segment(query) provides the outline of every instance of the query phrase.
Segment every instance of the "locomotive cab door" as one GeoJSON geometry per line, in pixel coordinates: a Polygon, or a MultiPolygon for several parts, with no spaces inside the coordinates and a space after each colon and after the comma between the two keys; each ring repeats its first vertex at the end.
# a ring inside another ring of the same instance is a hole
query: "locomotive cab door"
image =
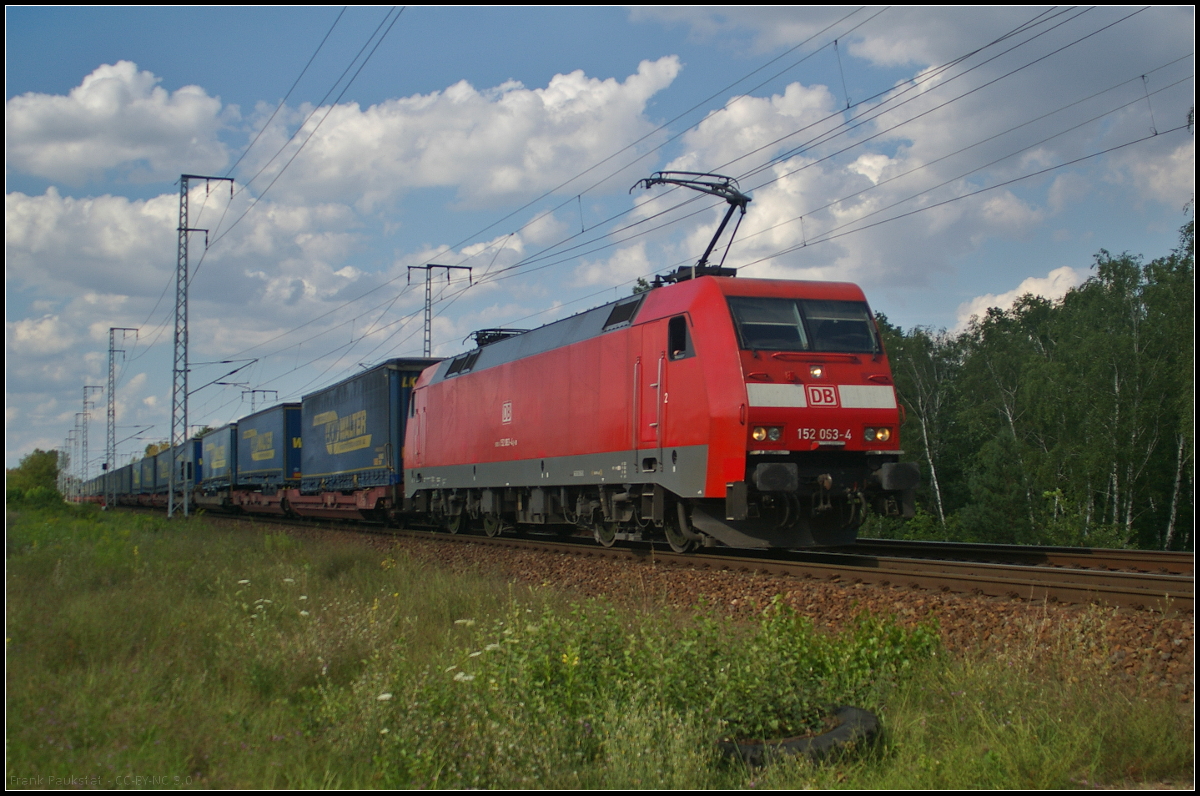
{"type": "Polygon", "coordinates": [[[409,409],[407,427],[409,437],[405,442],[405,446],[411,450],[411,461],[413,466],[422,466],[424,457],[424,447],[427,431],[426,426],[427,418],[425,410],[425,388],[414,389],[409,396],[409,409]]]}
{"type": "Polygon", "coordinates": [[[635,338],[634,385],[633,407],[634,411],[634,440],[638,469],[642,472],[655,472],[661,469],[663,437],[666,407],[664,402],[667,355],[666,349],[667,337],[666,321],[658,321],[634,327],[635,338]]]}

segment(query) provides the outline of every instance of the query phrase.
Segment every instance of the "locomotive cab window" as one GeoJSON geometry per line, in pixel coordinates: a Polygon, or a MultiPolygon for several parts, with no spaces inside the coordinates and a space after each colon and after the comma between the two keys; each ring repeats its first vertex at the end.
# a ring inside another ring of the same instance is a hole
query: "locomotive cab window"
{"type": "Polygon", "coordinates": [[[880,348],[866,303],[849,301],[735,297],[729,297],[728,301],[742,348],[750,350],[838,352],[845,353],[877,353],[880,348]]]}
{"type": "Polygon", "coordinates": [[[812,334],[813,350],[819,351],[857,353],[877,353],[880,349],[876,336],[875,328],[866,305],[858,302],[825,300],[806,300],[801,302],[804,314],[812,334]]]}
{"type": "Polygon", "coordinates": [[[794,351],[809,350],[808,338],[800,313],[800,309],[796,300],[767,298],[729,297],[728,301],[743,349],[794,351]]]}
{"type": "Polygon", "coordinates": [[[695,354],[688,329],[686,316],[680,315],[670,319],[668,325],[668,351],[671,360],[678,360],[694,356],[695,354]]]}

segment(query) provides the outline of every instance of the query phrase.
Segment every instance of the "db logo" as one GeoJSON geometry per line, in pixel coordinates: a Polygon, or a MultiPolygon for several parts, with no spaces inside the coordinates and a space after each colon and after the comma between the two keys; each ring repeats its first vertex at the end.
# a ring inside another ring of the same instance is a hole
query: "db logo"
{"type": "Polygon", "coordinates": [[[502,424],[510,424],[512,421],[512,401],[502,403],[502,424]]]}
{"type": "Polygon", "coordinates": [[[808,402],[810,406],[819,407],[838,407],[838,401],[836,387],[828,385],[810,385],[807,385],[807,392],[808,402]]]}

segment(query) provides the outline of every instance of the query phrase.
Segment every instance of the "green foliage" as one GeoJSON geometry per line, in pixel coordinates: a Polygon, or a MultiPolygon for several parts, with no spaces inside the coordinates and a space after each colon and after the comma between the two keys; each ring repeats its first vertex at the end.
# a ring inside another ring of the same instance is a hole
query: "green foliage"
{"type": "Polygon", "coordinates": [[[19,487],[10,487],[6,492],[6,502],[13,505],[50,506],[62,502],[62,496],[56,489],[43,486],[34,486],[27,489],[19,487]]]}
{"type": "Polygon", "coordinates": [[[61,501],[61,497],[57,490],[58,464],[58,451],[46,451],[38,449],[22,458],[17,468],[6,470],[6,503],[23,503],[44,504],[61,501]]]}
{"type": "Polygon", "coordinates": [[[1188,221],[1176,252],[1146,264],[1132,255],[1097,254],[1094,276],[1056,303],[1026,295],[1009,310],[991,309],[958,337],[919,328],[906,332],[880,320],[898,391],[908,417],[901,430],[905,448],[924,465],[920,503],[943,527],[942,534],[930,534],[924,519],[910,521],[908,530],[881,526],[881,533],[902,538],[941,538],[988,542],[1186,549],[1194,547],[1194,224],[1188,221]]]}
{"type": "Polygon", "coordinates": [[[371,715],[355,719],[383,737],[376,758],[386,771],[382,782],[395,787],[548,787],[551,781],[572,787],[661,786],[663,781],[645,778],[651,768],[662,773],[662,757],[639,766],[636,759],[674,738],[683,753],[667,779],[680,787],[697,787],[698,769],[688,774],[686,763],[712,768],[717,737],[779,738],[819,729],[821,716],[835,703],[877,704],[890,687],[939,646],[932,629],[905,630],[889,620],[861,616],[851,631],[839,637],[818,633],[808,621],[776,602],[749,628],[709,614],[687,620],[661,615],[630,616],[600,602],[535,610],[513,603],[504,616],[477,630],[474,618],[456,619],[452,636],[460,643],[448,666],[425,668],[416,684],[378,682],[371,715]]]}
{"type": "Polygon", "coordinates": [[[1132,786],[1134,782],[1178,778],[1190,783],[1194,750],[1190,713],[1163,696],[1159,688],[1116,681],[1089,643],[1086,614],[1080,624],[1049,637],[1032,629],[1027,640],[1001,653],[978,654],[955,660],[937,659],[898,685],[889,700],[883,720],[887,728],[879,753],[835,767],[812,767],[799,761],[765,772],[760,787],[854,787],[867,790],[922,789],[1069,789],[1132,786]]]}
{"type": "Polygon", "coordinates": [[[839,635],[826,634],[777,602],[748,625],[714,614],[629,612],[598,602],[565,605],[551,592],[524,592],[478,571],[450,574],[418,565],[399,547],[386,551],[265,533],[251,523],[232,526],[60,504],[10,512],[7,540],[6,755],[9,772],[86,772],[105,787],[130,783],[119,778],[148,771],[168,784],[220,788],[487,787],[491,788],[990,787],[1052,787],[1190,771],[1190,732],[1184,712],[1145,698],[1098,666],[1110,653],[1055,625],[1058,643],[1039,632],[1012,655],[964,662],[945,660],[933,628],[905,629],[889,619],[863,615],[839,635]],[[718,736],[783,734],[808,727],[809,717],[836,702],[851,702],[880,713],[887,729],[885,753],[816,767],[799,761],[752,772],[717,757],[718,736]]]}
{"type": "Polygon", "coordinates": [[[169,449],[170,447],[170,441],[164,440],[157,443],[150,443],[145,448],[145,458],[149,458],[169,449]]]}

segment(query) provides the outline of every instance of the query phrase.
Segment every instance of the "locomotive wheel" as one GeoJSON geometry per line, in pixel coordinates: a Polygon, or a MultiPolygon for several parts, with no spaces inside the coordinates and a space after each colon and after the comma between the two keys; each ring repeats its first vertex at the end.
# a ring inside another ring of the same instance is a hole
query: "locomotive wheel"
{"type": "Polygon", "coordinates": [[[451,534],[458,534],[463,528],[465,524],[464,515],[460,513],[456,515],[449,515],[444,518],[444,527],[447,532],[451,534]]]}
{"type": "Polygon", "coordinates": [[[499,516],[492,514],[486,514],[483,519],[483,528],[486,536],[494,538],[500,535],[506,528],[504,521],[499,516]]]}
{"type": "Polygon", "coordinates": [[[668,544],[674,552],[682,554],[688,553],[697,547],[698,542],[688,534],[686,525],[687,521],[685,510],[681,503],[677,507],[677,519],[673,521],[669,519],[665,522],[663,528],[668,544]]]}
{"type": "Polygon", "coordinates": [[[614,522],[602,522],[596,524],[594,528],[594,537],[597,542],[604,547],[611,547],[615,544],[618,524],[614,522]]]}
{"type": "Polygon", "coordinates": [[[687,538],[675,523],[669,521],[664,524],[664,531],[668,544],[674,552],[683,554],[691,551],[696,545],[695,541],[687,538]]]}

